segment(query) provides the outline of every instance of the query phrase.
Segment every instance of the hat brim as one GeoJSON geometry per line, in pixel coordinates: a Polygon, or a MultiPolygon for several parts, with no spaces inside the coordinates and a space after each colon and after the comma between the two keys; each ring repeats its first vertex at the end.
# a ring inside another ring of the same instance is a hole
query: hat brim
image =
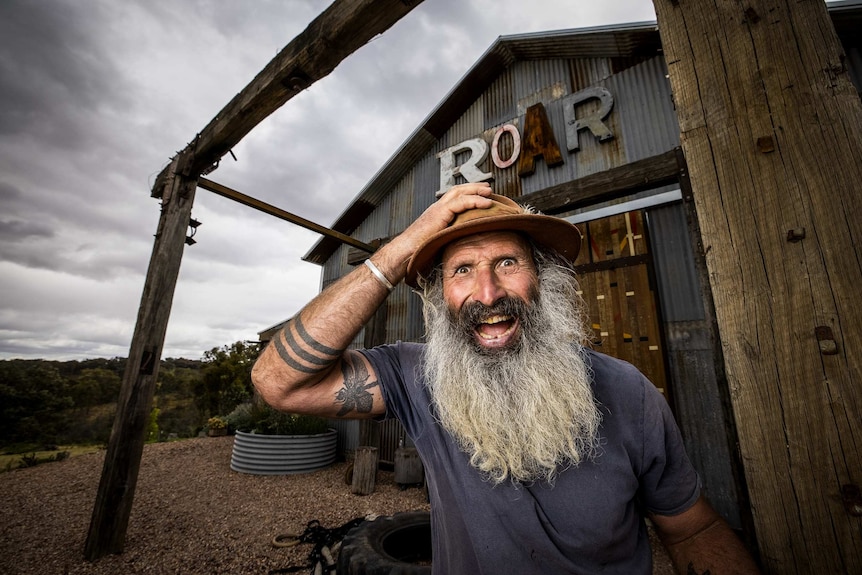
{"type": "Polygon", "coordinates": [[[419,289],[418,281],[420,277],[427,278],[435,264],[436,257],[445,246],[459,239],[472,235],[488,232],[499,231],[520,232],[527,235],[538,244],[552,249],[568,260],[573,263],[579,252],[582,236],[576,226],[562,219],[550,216],[537,214],[509,214],[482,218],[449,227],[435,234],[425,241],[416,251],[408,265],[405,282],[414,289],[419,289]]]}

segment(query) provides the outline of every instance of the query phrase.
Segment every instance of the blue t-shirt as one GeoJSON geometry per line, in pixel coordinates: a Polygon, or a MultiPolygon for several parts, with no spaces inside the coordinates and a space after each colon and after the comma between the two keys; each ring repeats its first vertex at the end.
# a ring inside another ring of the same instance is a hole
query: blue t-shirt
{"type": "Polygon", "coordinates": [[[481,574],[616,573],[628,575],[652,573],[652,557],[642,513],[647,511],[663,515],[677,515],[693,505],[701,492],[699,480],[685,453],[681,435],[666,402],[654,386],[633,365],[590,350],[585,353],[593,374],[593,390],[603,417],[600,431],[601,447],[596,458],[560,472],[552,486],[544,482],[514,485],[508,481],[495,486],[484,479],[436,420],[427,388],[420,379],[423,344],[399,343],[363,351],[377,373],[389,416],[398,417],[424,462],[431,506],[433,573],[442,575],[481,574]]]}

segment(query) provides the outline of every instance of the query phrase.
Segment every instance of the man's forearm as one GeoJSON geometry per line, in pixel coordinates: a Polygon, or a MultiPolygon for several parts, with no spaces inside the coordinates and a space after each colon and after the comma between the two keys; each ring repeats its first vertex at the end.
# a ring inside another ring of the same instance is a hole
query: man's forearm
{"type": "MultiPolygon", "coordinates": [[[[275,335],[256,363],[253,373],[253,380],[257,389],[268,402],[282,409],[304,411],[311,408],[301,403],[291,403],[299,397],[292,395],[296,390],[315,384],[327,377],[342,359],[345,350],[383,302],[390,290],[365,264],[333,284],[316,297],[275,335]]],[[[395,239],[370,257],[376,267],[393,286],[402,280],[406,270],[406,261],[412,247],[395,239]]]]}
{"type": "MultiPolygon", "coordinates": [[[[386,299],[389,291],[380,279],[375,276],[369,267],[362,264],[346,276],[333,284],[316,297],[296,316],[292,322],[301,341],[300,345],[311,346],[310,353],[321,353],[325,356],[331,354],[333,349],[343,351],[386,299]]],[[[385,250],[390,246],[384,246],[379,253],[374,254],[370,259],[378,270],[391,284],[398,285],[405,273],[400,263],[389,263],[392,258],[385,256],[385,250]]]]}
{"type": "Polygon", "coordinates": [[[678,573],[685,575],[719,575],[728,574],[751,575],[759,573],[759,569],[741,541],[702,495],[690,508],[680,514],[669,516],[653,514],[651,518],[657,529],[659,535],[671,558],[678,573]]]}
{"type": "Polygon", "coordinates": [[[722,575],[726,574],[743,575],[755,575],[761,573],[741,541],[733,532],[724,520],[719,519],[689,539],[673,544],[665,545],[678,573],[685,575],[722,575]]]}

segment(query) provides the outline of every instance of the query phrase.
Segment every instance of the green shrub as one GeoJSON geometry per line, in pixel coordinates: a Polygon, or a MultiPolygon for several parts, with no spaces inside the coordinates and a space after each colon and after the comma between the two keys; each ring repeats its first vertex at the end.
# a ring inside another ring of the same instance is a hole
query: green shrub
{"type": "Polygon", "coordinates": [[[211,430],[222,429],[227,428],[227,422],[220,417],[216,416],[209,418],[207,422],[207,428],[211,430]]]}
{"type": "Polygon", "coordinates": [[[248,433],[255,433],[269,435],[308,435],[324,433],[328,430],[328,424],[325,418],[315,416],[291,414],[278,411],[274,409],[260,400],[255,400],[249,403],[240,404],[236,409],[227,416],[227,423],[231,429],[248,433]]]}
{"type": "Polygon", "coordinates": [[[160,412],[158,418],[159,431],[164,438],[174,434],[179,438],[187,438],[196,436],[198,432],[205,428],[206,419],[202,417],[193,401],[172,397],[161,397],[159,401],[160,412]]]}
{"type": "Polygon", "coordinates": [[[153,407],[150,413],[146,433],[146,443],[152,443],[160,441],[160,434],[158,420],[160,409],[156,407],[153,407]]]}
{"type": "Polygon", "coordinates": [[[230,430],[238,431],[251,432],[255,427],[258,416],[252,412],[256,410],[251,402],[247,402],[238,405],[226,418],[230,430]]]}
{"type": "Polygon", "coordinates": [[[20,467],[22,468],[33,467],[41,463],[45,462],[45,460],[38,458],[35,453],[31,453],[22,456],[20,460],[20,467]]]}
{"type": "MultiPolygon", "coordinates": [[[[18,468],[24,468],[33,467],[45,463],[66,460],[70,455],[70,451],[58,451],[57,453],[45,456],[46,457],[40,457],[35,453],[26,454],[22,455],[18,464],[18,468]]],[[[11,462],[7,466],[7,471],[12,470],[11,462]]]]}

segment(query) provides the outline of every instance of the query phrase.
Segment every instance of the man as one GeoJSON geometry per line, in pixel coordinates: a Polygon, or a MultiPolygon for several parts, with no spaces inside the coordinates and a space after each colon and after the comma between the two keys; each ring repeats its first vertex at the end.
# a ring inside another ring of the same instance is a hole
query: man
{"type": "Polygon", "coordinates": [[[529,212],[480,183],[455,186],[365,263],[316,297],[274,339],[255,365],[252,379],[264,399],[281,410],[337,417],[399,417],[425,463],[432,512],[433,568],[436,574],[511,573],[651,573],[651,557],[643,516],[650,516],[681,573],[757,573],[757,568],[733,533],[700,495],[700,483],[685,454],[680,436],[666,403],[654,386],[630,365],[587,349],[582,304],[571,267],[581,243],[578,229],[562,220],[529,212]],[[400,279],[423,292],[428,344],[402,343],[360,351],[346,349],[400,279]]]}

